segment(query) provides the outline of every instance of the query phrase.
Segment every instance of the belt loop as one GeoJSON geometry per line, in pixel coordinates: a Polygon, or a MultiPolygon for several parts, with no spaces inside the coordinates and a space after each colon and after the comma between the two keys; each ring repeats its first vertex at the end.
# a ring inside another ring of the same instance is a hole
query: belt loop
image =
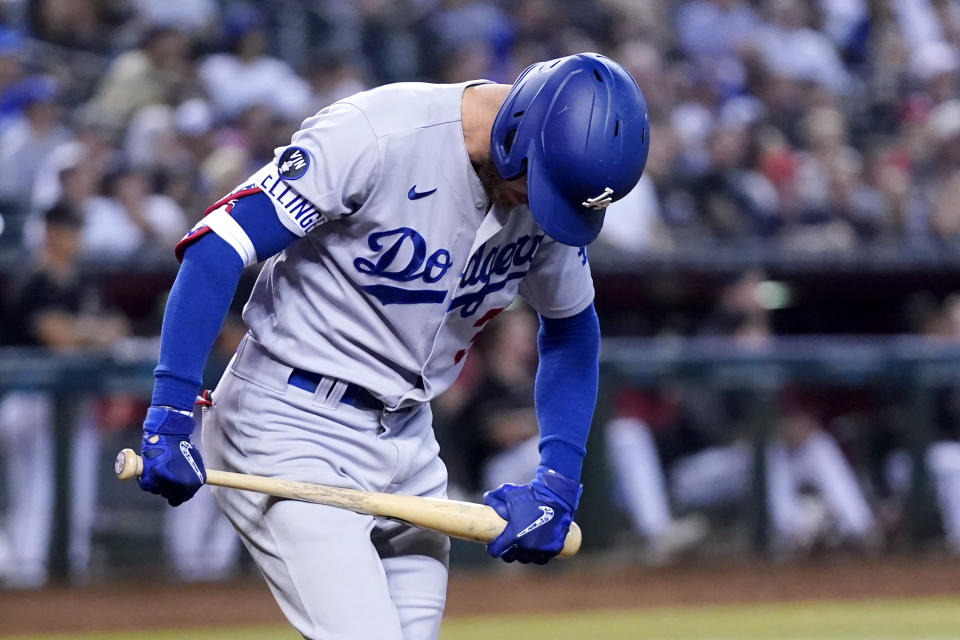
{"type": "Polygon", "coordinates": [[[347,388],[348,383],[325,376],[318,387],[316,398],[325,409],[336,409],[338,406],[347,388]],[[321,398],[319,394],[322,387],[327,389],[325,398],[321,398]]]}
{"type": "Polygon", "coordinates": [[[314,392],[313,398],[313,402],[319,404],[325,408],[329,408],[328,403],[328,397],[335,381],[334,379],[325,376],[320,379],[314,392]]]}
{"type": "Polygon", "coordinates": [[[239,355],[243,350],[247,342],[250,335],[249,331],[243,334],[243,336],[239,342],[237,347],[235,351],[235,355],[239,355]]]}

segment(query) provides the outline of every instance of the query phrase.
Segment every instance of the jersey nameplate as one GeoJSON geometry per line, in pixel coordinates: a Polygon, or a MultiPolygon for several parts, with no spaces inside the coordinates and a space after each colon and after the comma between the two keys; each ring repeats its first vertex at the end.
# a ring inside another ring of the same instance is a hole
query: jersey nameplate
{"type": "Polygon", "coordinates": [[[304,234],[308,232],[318,225],[326,221],[326,218],[317,207],[286,184],[276,174],[268,173],[260,180],[258,187],[281,209],[283,214],[302,230],[304,234]]]}

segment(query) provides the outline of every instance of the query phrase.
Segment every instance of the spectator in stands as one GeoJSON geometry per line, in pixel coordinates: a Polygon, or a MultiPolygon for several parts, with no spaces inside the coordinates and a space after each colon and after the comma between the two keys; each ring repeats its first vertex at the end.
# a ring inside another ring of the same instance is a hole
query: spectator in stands
{"type": "Polygon", "coordinates": [[[891,2],[891,8],[896,18],[900,32],[911,54],[913,69],[923,74],[923,69],[952,70],[958,61],[956,57],[957,47],[960,47],[960,5],[954,0],[937,1],[925,0],[912,0],[908,2],[891,2]],[[948,55],[949,47],[953,48],[953,56],[948,55]]]}
{"type": "Polygon", "coordinates": [[[125,132],[123,143],[123,155],[131,165],[150,172],[159,173],[175,168],[187,159],[179,143],[175,130],[175,110],[166,104],[152,104],[136,110],[125,132]]]}
{"type": "MultiPolygon", "coordinates": [[[[130,332],[126,320],[108,312],[98,303],[96,291],[79,274],[77,263],[80,246],[81,216],[69,206],[59,205],[45,213],[45,241],[37,261],[13,297],[4,321],[7,334],[6,344],[44,348],[55,354],[67,354],[80,349],[105,349],[130,332]]],[[[54,398],[46,392],[17,391],[8,393],[0,399],[0,442],[7,458],[8,509],[0,536],[0,546],[6,547],[6,553],[0,553],[0,585],[29,588],[42,586],[47,580],[54,494],[54,398]]],[[[96,467],[99,451],[99,439],[90,403],[84,402],[77,408],[71,444],[69,559],[71,574],[77,580],[84,580],[90,553],[90,537],[95,516],[96,467]]]]}
{"type": "Polygon", "coordinates": [[[215,144],[210,134],[213,132],[215,122],[211,106],[207,101],[201,98],[191,98],[177,106],[174,116],[175,130],[179,137],[180,143],[195,161],[206,157],[215,149],[215,144]]]}
{"type": "Polygon", "coordinates": [[[143,171],[128,165],[122,165],[115,168],[104,177],[103,195],[91,199],[85,211],[82,239],[84,252],[109,257],[129,255],[138,250],[151,247],[170,249],[182,236],[188,227],[184,213],[170,197],[152,192],[149,175],[143,171]]]}
{"type": "MultiPolygon", "coordinates": [[[[172,113],[171,129],[162,128],[158,132],[168,146],[167,162],[156,168],[159,193],[170,197],[186,215],[188,221],[195,221],[209,205],[224,193],[211,191],[210,185],[205,182],[200,166],[217,148],[215,123],[210,105],[201,98],[191,98],[178,106],[172,113]]],[[[168,124],[165,120],[164,127],[168,124]]]]}
{"type": "Polygon", "coordinates": [[[814,4],[799,0],[771,0],[766,3],[767,21],[754,35],[751,45],[756,47],[761,59],[768,69],[776,75],[822,87],[836,94],[845,94],[849,88],[847,72],[833,42],[814,27],[814,4]]]}
{"type": "MultiPolygon", "coordinates": [[[[77,138],[56,148],[48,157],[47,170],[37,175],[33,185],[32,212],[44,212],[58,202],[65,203],[85,217],[93,198],[97,195],[113,149],[101,131],[94,129],[77,131],[77,138]]],[[[39,232],[27,234],[27,246],[32,248],[38,246],[42,240],[42,219],[39,225],[34,225],[33,232],[39,227],[39,232]]]]}
{"type": "Polygon", "coordinates": [[[741,48],[751,41],[760,23],[749,3],[742,0],[696,0],[681,5],[677,12],[676,24],[679,43],[696,67],[701,71],[726,94],[736,93],[745,83],[746,72],[738,54],[741,48]]]}
{"type": "Polygon", "coordinates": [[[713,236],[721,238],[769,235],[779,227],[778,200],[769,196],[773,188],[764,184],[763,190],[757,188],[757,183],[767,181],[760,173],[748,171],[744,165],[749,146],[748,130],[738,126],[717,126],[708,137],[706,147],[708,155],[708,163],[704,172],[691,182],[690,190],[697,204],[701,223],[708,228],[713,236]]]}
{"type": "Polygon", "coordinates": [[[190,43],[186,36],[174,27],[166,26],[152,27],[143,37],[139,47],[120,55],[114,60],[87,107],[91,118],[116,130],[126,125],[135,112],[142,107],[154,104],[172,104],[184,98],[193,81],[193,69],[188,59],[190,43]]]}
{"type": "Polygon", "coordinates": [[[932,158],[935,163],[924,181],[925,195],[929,199],[930,211],[930,228],[939,238],[949,241],[960,239],[960,213],[957,206],[957,199],[960,195],[960,98],[941,103],[931,112],[928,123],[930,136],[934,153],[932,158]]]}
{"type": "Polygon", "coordinates": [[[228,52],[214,54],[204,59],[199,71],[206,92],[217,112],[227,118],[236,118],[250,107],[260,105],[268,107],[274,114],[297,122],[310,114],[312,105],[309,87],[286,62],[267,55],[267,35],[262,15],[251,6],[238,4],[229,9],[225,18],[225,27],[228,52]]]}
{"type": "Polygon", "coordinates": [[[0,197],[22,211],[26,210],[31,201],[35,176],[48,170],[49,157],[55,148],[69,140],[71,133],[61,122],[61,113],[57,85],[51,80],[41,76],[31,76],[20,81],[12,90],[21,115],[0,133],[0,197]]]}
{"type": "Polygon", "coordinates": [[[27,4],[27,19],[32,35],[42,40],[65,48],[101,52],[109,51],[113,45],[117,27],[123,24],[124,16],[121,3],[111,2],[103,0],[35,0],[27,4]]]}
{"type": "Polygon", "coordinates": [[[202,41],[214,35],[220,13],[219,4],[214,0],[163,0],[159,2],[155,0],[130,0],[129,4],[139,21],[149,26],[172,26],[198,40],[202,41]]]}
{"type": "Polygon", "coordinates": [[[252,163],[256,166],[260,166],[274,159],[274,149],[287,143],[282,141],[289,138],[297,126],[291,121],[277,117],[268,106],[259,104],[248,107],[235,121],[235,126],[232,131],[244,148],[250,153],[252,163]]]}

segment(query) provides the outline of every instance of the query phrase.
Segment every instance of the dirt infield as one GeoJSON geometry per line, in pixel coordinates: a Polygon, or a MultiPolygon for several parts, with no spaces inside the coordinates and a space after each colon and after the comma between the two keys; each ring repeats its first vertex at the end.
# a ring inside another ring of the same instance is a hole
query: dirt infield
{"type": "MultiPolygon", "coordinates": [[[[495,613],[608,608],[632,608],[668,605],[876,598],[960,594],[960,562],[937,556],[877,560],[827,559],[790,566],[758,563],[729,563],[656,569],[616,566],[616,561],[582,561],[545,569],[468,572],[455,570],[449,589],[448,616],[495,613]]],[[[37,592],[0,592],[0,635],[57,632],[153,629],[179,627],[267,624],[284,620],[263,582],[251,579],[223,584],[197,585],[151,584],[143,581],[97,586],[81,589],[57,587],[37,592]]]]}

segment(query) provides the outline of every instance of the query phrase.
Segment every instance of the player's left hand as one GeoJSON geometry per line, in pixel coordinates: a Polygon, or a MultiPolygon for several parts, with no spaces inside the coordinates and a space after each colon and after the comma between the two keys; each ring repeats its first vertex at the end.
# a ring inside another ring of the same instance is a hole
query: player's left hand
{"type": "Polygon", "coordinates": [[[562,550],[565,538],[575,513],[582,490],[581,483],[541,466],[538,470],[535,479],[527,485],[506,484],[484,494],[484,502],[495,510],[508,524],[499,537],[487,545],[488,554],[510,562],[545,564],[562,550]]]}
{"type": "Polygon", "coordinates": [[[154,406],[149,408],[144,422],[141,449],[143,469],[138,483],[142,489],[165,497],[171,506],[177,506],[193,497],[206,480],[204,464],[199,451],[189,440],[194,427],[194,418],[171,408],[154,406]]]}

